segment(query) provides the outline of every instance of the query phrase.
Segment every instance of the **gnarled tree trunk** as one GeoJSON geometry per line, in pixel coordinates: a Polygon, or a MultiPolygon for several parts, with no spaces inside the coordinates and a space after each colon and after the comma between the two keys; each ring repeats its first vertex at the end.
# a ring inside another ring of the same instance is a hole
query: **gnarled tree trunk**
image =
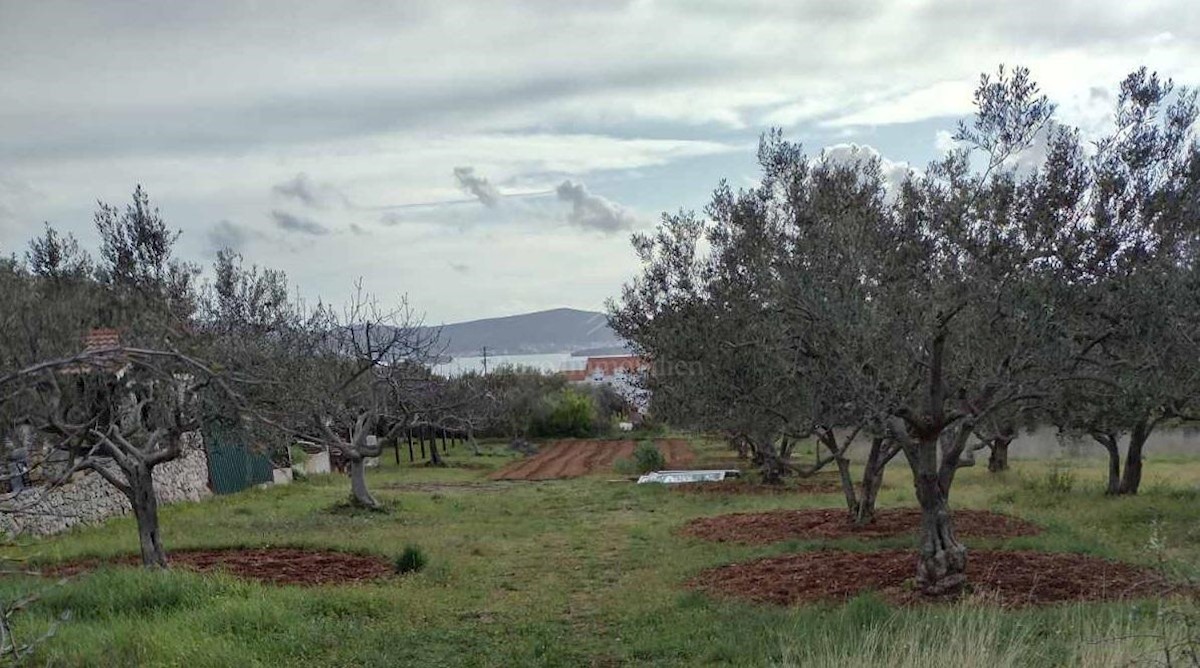
{"type": "Polygon", "coordinates": [[[141,561],[143,566],[149,568],[166,568],[168,564],[166,555],[161,543],[158,513],[158,503],[153,484],[152,469],[141,463],[137,463],[132,469],[124,472],[127,479],[127,489],[122,490],[130,501],[138,529],[141,561]]]}
{"type": "Polygon", "coordinates": [[[1009,469],[1009,446],[1013,438],[1009,436],[1000,436],[992,438],[989,442],[989,446],[990,452],[988,462],[988,471],[994,473],[1005,471],[1009,469]]]}
{"type": "Polygon", "coordinates": [[[1116,435],[1109,433],[1092,433],[1092,439],[1105,448],[1108,455],[1108,475],[1105,495],[1116,495],[1120,493],[1121,470],[1121,460],[1116,435]]]}
{"type": "Polygon", "coordinates": [[[356,453],[352,453],[348,455],[349,462],[351,485],[351,500],[353,504],[362,507],[376,509],[380,507],[378,503],[368,491],[365,478],[365,472],[364,457],[356,453]]]}
{"type": "Polygon", "coordinates": [[[853,509],[855,523],[860,526],[872,523],[875,519],[877,497],[883,483],[884,473],[887,465],[900,449],[896,446],[889,444],[885,438],[875,437],[872,441],[871,448],[863,472],[861,487],[861,495],[856,508],[853,509]]]}
{"type": "Polygon", "coordinates": [[[1132,495],[1138,493],[1142,476],[1143,462],[1143,449],[1151,431],[1147,420],[1142,420],[1134,426],[1131,432],[1125,463],[1125,469],[1116,493],[1123,495],[1132,495]]]}
{"type": "Polygon", "coordinates": [[[830,456],[838,469],[840,483],[850,517],[856,520],[860,512],[860,503],[857,497],[848,459],[843,448],[839,448],[836,436],[832,429],[823,429],[818,432],[818,440],[830,451],[830,456]]]}
{"type": "Polygon", "coordinates": [[[915,491],[922,515],[917,574],[917,583],[923,593],[934,595],[950,594],[961,590],[966,581],[967,549],[957,539],[948,502],[948,487],[943,485],[944,476],[939,475],[937,440],[919,442],[914,453],[906,452],[914,477],[915,491]]]}

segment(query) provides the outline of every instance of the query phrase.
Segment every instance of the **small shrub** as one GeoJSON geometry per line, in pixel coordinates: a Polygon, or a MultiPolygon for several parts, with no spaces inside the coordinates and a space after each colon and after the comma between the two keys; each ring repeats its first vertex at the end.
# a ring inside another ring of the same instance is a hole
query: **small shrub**
{"type": "Polygon", "coordinates": [[[633,455],[636,468],[639,473],[648,473],[664,469],[666,465],[665,459],[657,447],[652,442],[641,442],[635,449],[633,455]]]}
{"type": "Polygon", "coordinates": [[[1064,494],[1069,493],[1073,489],[1075,481],[1075,474],[1067,468],[1061,466],[1056,463],[1051,468],[1045,475],[1045,486],[1048,492],[1059,494],[1064,494]]]}
{"type": "Polygon", "coordinates": [[[591,436],[596,418],[596,409],[591,396],[568,387],[552,397],[546,398],[532,424],[531,434],[538,437],[551,438],[561,438],[572,437],[579,438],[591,436]]]}
{"type": "Polygon", "coordinates": [[[1074,487],[1076,479],[1075,475],[1071,470],[1056,461],[1041,477],[1023,480],[1023,485],[1028,489],[1035,492],[1057,495],[1070,493],[1074,487]]]}
{"type": "Polygon", "coordinates": [[[421,571],[427,564],[427,558],[423,551],[418,547],[413,545],[405,546],[404,551],[396,559],[394,563],[395,570],[397,574],[404,574],[421,571]]]}

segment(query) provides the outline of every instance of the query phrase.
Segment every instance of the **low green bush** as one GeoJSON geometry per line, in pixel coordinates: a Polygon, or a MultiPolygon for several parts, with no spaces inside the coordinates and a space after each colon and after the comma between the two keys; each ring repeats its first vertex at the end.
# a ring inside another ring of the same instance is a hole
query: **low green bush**
{"type": "Polygon", "coordinates": [[[394,563],[395,571],[399,574],[405,574],[421,571],[427,564],[428,560],[422,549],[414,545],[410,545],[405,547],[401,555],[397,557],[394,563]]]}
{"type": "Polygon", "coordinates": [[[664,469],[666,465],[665,459],[660,451],[652,442],[645,441],[638,444],[634,451],[633,455],[638,473],[647,473],[664,469]]]}

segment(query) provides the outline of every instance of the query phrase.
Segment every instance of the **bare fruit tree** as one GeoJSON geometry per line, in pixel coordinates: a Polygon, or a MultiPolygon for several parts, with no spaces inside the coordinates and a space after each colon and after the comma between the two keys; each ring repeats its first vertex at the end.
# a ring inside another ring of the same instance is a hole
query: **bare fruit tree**
{"type": "Polygon", "coordinates": [[[368,491],[365,474],[365,459],[381,455],[385,436],[393,435],[406,423],[402,408],[429,372],[427,368],[439,352],[437,331],[424,327],[403,299],[396,308],[384,309],[359,286],[341,313],[325,305],[318,305],[281,339],[279,349],[268,373],[271,398],[264,398],[263,418],[288,434],[328,448],[332,456],[348,463],[352,504],[378,509],[379,503],[368,491]]]}

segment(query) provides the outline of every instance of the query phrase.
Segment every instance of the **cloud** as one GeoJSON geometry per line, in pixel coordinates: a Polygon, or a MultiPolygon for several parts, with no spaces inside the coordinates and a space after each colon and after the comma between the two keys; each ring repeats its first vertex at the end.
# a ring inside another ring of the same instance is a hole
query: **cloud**
{"type": "Polygon", "coordinates": [[[35,200],[33,188],[26,182],[0,174],[0,225],[5,225],[16,222],[18,218],[18,210],[25,208],[28,204],[35,200]]]}
{"type": "Polygon", "coordinates": [[[367,230],[358,224],[356,223],[351,223],[349,226],[349,230],[355,235],[359,236],[363,236],[368,234],[367,230]]]}
{"type": "Polygon", "coordinates": [[[869,145],[862,145],[854,143],[846,143],[829,146],[822,150],[821,158],[830,164],[847,166],[866,161],[877,160],[880,166],[881,175],[884,183],[889,192],[895,193],[914,170],[908,163],[893,161],[885,157],[876,149],[869,145]]]}
{"type": "Polygon", "coordinates": [[[566,220],[572,225],[609,234],[632,228],[636,222],[636,217],[623,207],[601,196],[589,192],[584,184],[566,180],[559,185],[555,191],[559,200],[570,203],[572,208],[566,220]]]}
{"type": "Polygon", "coordinates": [[[272,210],[270,215],[277,227],[285,231],[316,236],[325,235],[330,232],[329,228],[314,220],[279,210],[272,210]]]}
{"type": "Polygon", "coordinates": [[[272,192],[287,199],[294,199],[311,208],[324,209],[332,203],[340,204],[348,208],[352,206],[347,197],[332,185],[315,183],[305,172],[300,172],[287,181],[272,186],[272,192]]]}
{"type": "Polygon", "coordinates": [[[467,264],[453,261],[448,263],[451,269],[457,273],[464,274],[470,273],[471,267],[467,264]]]}
{"type": "Polygon", "coordinates": [[[461,189],[475,197],[486,207],[495,208],[499,206],[503,196],[486,178],[476,175],[474,168],[469,166],[454,168],[453,173],[461,189]]]}
{"type": "Polygon", "coordinates": [[[872,126],[908,123],[939,116],[954,116],[970,114],[973,110],[972,98],[975,82],[969,78],[943,81],[915,90],[906,91],[869,104],[848,114],[824,121],[823,125],[830,127],[860,126],[865,125],[872,126]]]}
{"type": "Polygon", "coordinates": [[[945,155],[957,147],[958,143],[953,138],[954,133],[948,130],[938,130],[935,135],[934,148],[939,155],[945,155]]]}
{"type": "Polygon", "coordinates": [[[249,230],[228,220],[222,219],[206,231],[206,239],[209,250],[214,252],[227,248],[239,252],[255,234],[249,230]]]}

